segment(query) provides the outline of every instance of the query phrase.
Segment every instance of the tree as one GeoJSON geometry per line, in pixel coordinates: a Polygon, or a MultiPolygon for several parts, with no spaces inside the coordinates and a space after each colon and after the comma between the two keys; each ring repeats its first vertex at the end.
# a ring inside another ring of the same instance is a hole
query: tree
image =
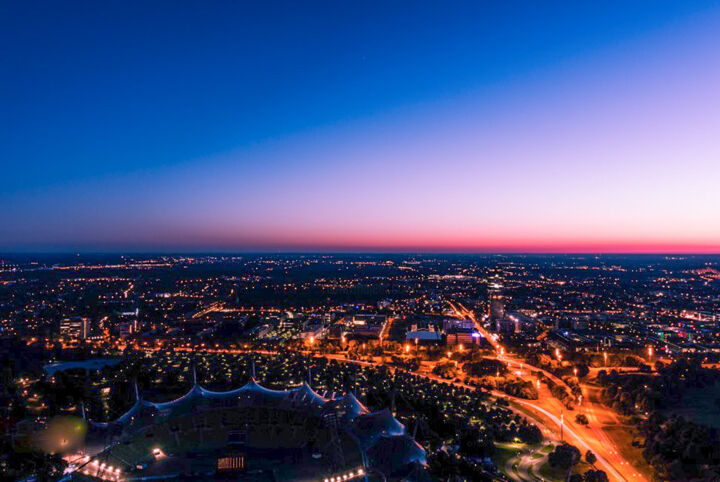
{"type": "Polygon", "coordinates": [[[584,474],[584,478],[585,482],[609,482],[608,476],[604,471],[598,470],[589,470],[584,474]]]}
{"type": "Polygon", "coordinates": [[[482,431],[476,427],[462,429],[459,442],[461,452],[467,456],[482,457],[493,455],[495,448],[492,440],[486,432],[482,431]]]}
{"type": "Polygon", "coordinates": [[[668,473],[669,477],[673,480],[684,480],[687,478],[681,461],[677,459],[672,461],[668,467],[668,473]]]}
{"type": "Polygon", "coordinates": [[[535,425],[526,423],[521,426],[518,431],[519,437],[526,443],[532,445],[539,444],[543,439],[542,433],[540,429],[535,425]]]}
{"type": "Polygon", "coordinates": [[[554,451],[549,454],[548,459],[552,467],[559,467],[566,470],[570,469],[579,462],[581,455],[579,449],[567,443],[562,444],[557,446],[554,451]]]}
{"type": "Polygon", "coordinates": [[[575,418],[577,424],[585,425],[585,426],[589,424],[589,421],[586,415],[582,414],[577,414],[575,418]]]}
{"type": "Polygon", "coordinates": [[[451,379],[457,376],[458,371],[453,363],[445,363],[443,364],[439,364],[434,367],[432,372],[437,375],[443,378],[447,379],[451,379]]]}
{"type": "Polygon", "coordinates": [[[501,361],[485,359],[480,359],[482,360],[467,363],[463,366],[463,370],[470,375],[477,377],[501,375],[502,376],[508,372],[507,365],[501,361]]]}
{"type": "Polygon", "coordinates": [[[597,458],[595,454],[590,450],[588,450],[585,455],[585,459],[587,463],[593,466],[597,462],[597,458]]]}

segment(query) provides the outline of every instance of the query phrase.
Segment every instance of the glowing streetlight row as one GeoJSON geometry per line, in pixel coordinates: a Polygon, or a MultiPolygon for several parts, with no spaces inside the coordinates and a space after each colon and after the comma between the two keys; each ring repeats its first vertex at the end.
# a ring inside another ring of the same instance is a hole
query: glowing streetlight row
{"type": "Polygon", "coordinates": [[[364,475],[364,470],[361,468],[359,468],[355,471],[351,471],[345,474],[335,476],[323,479],[323,482],[340,482],[352,479],[356,477],[360,477],[364,475]]]}
{"type": "Polygon", "coordinates": [[[98,459],[90,460],[90,456],[86,456],[82,459],[86,462],[85,468],[81,471],[86,475],[90,475],[105,480],[118,480],[121,473],[121,468],[109,465],[104,462],[100,463],[98,459]],[[95,472],[94,476],[91,472],[95,472]]]}

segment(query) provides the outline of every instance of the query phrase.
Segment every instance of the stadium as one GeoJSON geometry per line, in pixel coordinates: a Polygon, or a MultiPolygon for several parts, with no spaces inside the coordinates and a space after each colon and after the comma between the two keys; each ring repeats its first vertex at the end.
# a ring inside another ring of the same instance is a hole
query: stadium
{"type": "Polygon", "coordinates": [[[332,393],[321,396],[306,383],[288,390],[271,390],[260,385],[253,379],[240,388],[223,392],[211,391],[200,386],[195,375],[193,386],[185,395],[173,401],[158,403],[145,400],[135,387],[135,404],[123,415],[109,423],[88,422],[88,429],[83,452],[67,480],[155,480],[203,478],[213,480],[312,480],[319,481],[421,479],[426,459],[424,450],[410,435],[388,409],[371,413],[351,392],[341,395],[332,393]]]}

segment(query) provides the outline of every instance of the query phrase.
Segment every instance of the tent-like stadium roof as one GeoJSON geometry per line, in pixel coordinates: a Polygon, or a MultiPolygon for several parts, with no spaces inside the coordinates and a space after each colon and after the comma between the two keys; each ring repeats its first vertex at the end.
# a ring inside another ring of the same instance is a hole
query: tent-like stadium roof
{"type": "Polygon", "coordinates": [[[193,414],[198,407],[205,409],[257,406],[304,412],[312,416],[323,417],[334,414],[339,429],[349,434],[363,453],[367,454],[368,463],[387,470],[407,466],[413,463],[425,463],[425,451],[406,432],[405,428],[387,409],[371,413],[351,392],[340,397],[327,399],[319,395],[306,383],[288,390],[274,390],[263,387],[252,379],[242,387],[227,391],[212,391],[202,387],[196,381],[188,392],[175,400],[159,403],[144,400],[136,387],[136,402],[127,412],[109,423],[92,423],[85,445],[100,447],[110,439],[133,433],[149,425],[193,414]],[[96,439],[94,444],[91,439],[96,439]]]}

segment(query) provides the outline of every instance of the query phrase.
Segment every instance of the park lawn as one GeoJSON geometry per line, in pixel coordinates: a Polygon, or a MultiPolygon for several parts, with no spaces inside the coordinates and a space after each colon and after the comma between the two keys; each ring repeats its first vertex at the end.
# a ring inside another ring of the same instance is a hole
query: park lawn
{"type": "Polygon", "coordinates": [[[515,456],[520,450],[501,445],[496,444],[496,449],[495,453],[492,458],[493,461],[498,469],[503,473],[505,473],[506,463],[515,456]]]}
{"type": "MultiPolygon", "coordinates": [[[[542,465],[538,473],[547,480],[558,481],[564,481],[568,471],[557,467],[553,468],[548,462],[542,465]]],[[[577,473],[582,474],[592,468],[590,465],[583,461],[581,461],[573,467],[572,473],[577,473]]]]}
{"type": "Polygon", "coordinates": [[[539,451],[545,454],[550,454],[554,449],[555,445],[551,443],[550,443],[546,445],[539,451]]]}
{"type": "Polygon", "coordinates": [[[648,479],[653,480],[653,470],[645,460],[642,454],[642,449],[631,445],[635,437],[631,428],[627,426],[613,425],[606,425],[601,428],[606,434],[615,444],[618,448],[621,454],[631,465],[648,479]]]}
{"type": "Polygon", "coordinates": [[[545,463],[540,467],[539,471],[539,475],[545,479],[549,481],[564,481],[566,477],[566,471],[558,467],[552,467],[549,463],[545,463]]]}

